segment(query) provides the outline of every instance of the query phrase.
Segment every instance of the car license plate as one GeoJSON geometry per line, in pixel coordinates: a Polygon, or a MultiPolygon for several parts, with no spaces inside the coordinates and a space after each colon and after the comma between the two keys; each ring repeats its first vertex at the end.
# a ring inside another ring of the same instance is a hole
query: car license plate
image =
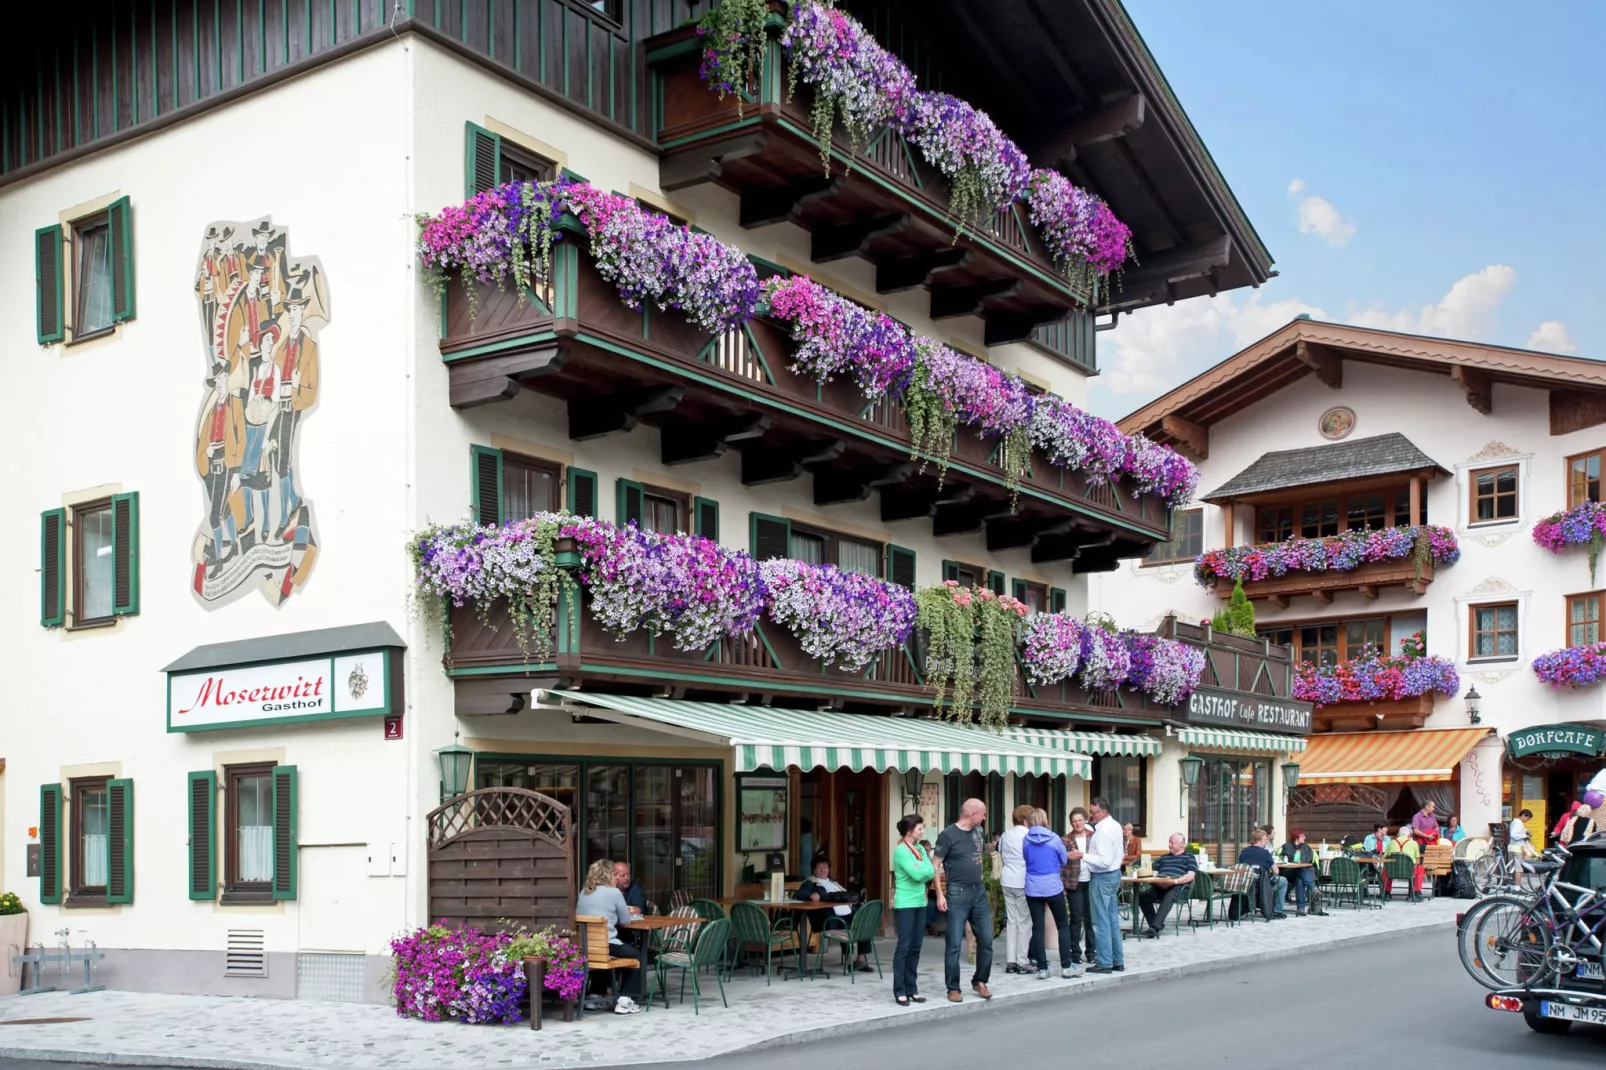
{"type": "Polygon", "coordinates": [[[1599,962],[1581,962],[1577,968],[1576,977],[1583,979],[1602,980],[1606,978],[1603,974],[1603,965],[1599,962]]]}
{"type": "Polygon", "coordinates": [[[1606,1008],[1589,1007],[1550,1001],[1540,1001],[1540,1016],[1547,1018],[1606,1025],[1606,1008]]]}

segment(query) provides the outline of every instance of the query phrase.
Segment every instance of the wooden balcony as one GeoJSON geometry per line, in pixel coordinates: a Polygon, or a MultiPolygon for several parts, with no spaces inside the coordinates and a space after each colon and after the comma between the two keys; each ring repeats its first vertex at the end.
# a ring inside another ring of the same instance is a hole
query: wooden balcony
{"type": "MultiPolygon", "coordinates": [[[[1419,569],[1411,560],[1369,563],[1347,572],[1289,573],[1284,576],[1244,582],[1243,589],[1250,600],[1268,600],[1285,609],[1295,597],[1310,596],[1323,603],[1331,603],[1336,592],[1355,591],[1370,599],[1376,599],[1380,590],[1386,587],[1407,587],[1413,594],[1422,595],[1434,578],[1435,568],[1431,559],[1419,569]]],[[[1223,600],[1231,596],[1233,585],[1229,579],[1217,578],[1214,590],[1223,600]]]]}
{"type": "Polygon", "coordinates": [[[646,46],[655,104],[655,138],[663,150],[659,184],[667,191],[712,182],[740,196],[740,225],[750,228],[790,222],[810,232],[812,261],[820,263],[858,256],[876,265],[876,291],[886,294],[922,288],[928,291],[933,320],[976,314],[985,320],[987,345],[1028,340],[1041,325],[1060,323],[1087,308],[1089,295],[1071,289],[1017,202],[980,229],[967,228],[957,239],[945,181],[898,132],[886,128],[855,147],[840,130],[832,142],[830,173],[826,173],[810,113],[813,94],[802,84],[789,100],[784,55],[773,39],[766,50],[762,71],[739,106],[735,94],[721,100],[698,76],[701,46],[694,27],[685,27],[648,39],[646,46]]]}
{"type": "Polygon", "coordinates": [[[743,484],[787,483],[812,473],[812,501],[817,506],[864,501],[878,491],[883,521],[930,518],[936,536],[985,532],[990,551],[1029,547],[1034,562],[1071,561],[1076,572],[1107,571],[1168,537],[1167,507],[1156,494],[1136,495],[1123,485],[1090,486],[1082,475],[1035,457],[1013,508],[1003,471],[995,460],[996,441],[961,428],[940,488],[935,466],[910,462],[912,444],[900,405],[883,401],[870,405],[851,382],[820,383],[787,371],[794,348],[788,329],[761,318],[716,337],[690,323],[679,312],[631,311],[595,269],[581,239],[556,243],[552,273],[525,297],[481,287],[475,318],[460,281],[449,286],[441,317],[441,353],[449,368],[451,405],[461,408],[500,402],[526,387],[555,397],[567,405],[567,436],[578,441],[629,432],[641,423],[661,430],[661,463],[674,466],[740,453],[743,484]]]}
{"type": "Polygon", "coordinates": [[[1398,730],[1423,727],[1434,709],[1434,692],[1425,695],[1394,701],[1339,703],[1316,708],[1313,715],[1313,727],[1316,732],[1344,732],[1398,730]]]}

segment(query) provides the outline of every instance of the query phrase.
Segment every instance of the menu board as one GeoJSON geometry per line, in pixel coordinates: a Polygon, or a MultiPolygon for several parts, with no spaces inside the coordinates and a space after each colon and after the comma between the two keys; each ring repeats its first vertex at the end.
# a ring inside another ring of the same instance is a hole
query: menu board
{"type": "Polygon", "coordinates": [[[786,846],[788,822],[787,813],[789,782],[785,776],[746,776],[739,779],[738,798],[738,852],[784,850],[786,846]]]}

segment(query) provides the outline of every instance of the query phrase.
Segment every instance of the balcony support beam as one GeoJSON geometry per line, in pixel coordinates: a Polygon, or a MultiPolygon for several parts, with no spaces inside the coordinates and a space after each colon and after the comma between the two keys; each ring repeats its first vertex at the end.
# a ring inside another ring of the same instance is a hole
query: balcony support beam
{"type": "Polygon", "coordinates": [[[881,494],[881,517],[883,522],[934,517],[940,506],[964,504],[974,497],[974,487],[969,485],[955,485],[950,483],[944,487],[927,489],[903,487],[889,487],[881,494]]]}
{"type": "Polygon", "coordinates": [[[973,257],[972,251],[966,248],[950,247],[927,254],[883,261],[877,264],[877,292],[882,295],[907,291],[929,286],[939,277],[967,266],[973,257]]]}
{"type": "Polygon", "coordinates": [[[1061,167],[1075,161],[1081,148],[1122,137],[1140,128],[1146,119],[1147,107],[1146,99],[1141,92],[1090,110],[1062,124],[1060,132],[1054,140],[1041,145],[1031,154],[1033,161],[1041,166],[1061,167]]]}
{"type": "Polygon", "coordinates": [[[972,533],[981,530],[987,521],[1011,515],[1012,510],[1009,501],[1002,499],[981,499],[961,504],[943,504],[938,506],[933,519],[933,533],[935,537],[972,533]]]}
{"type": "Polygon", "coordinates": [[[768,142],[768,134],[761,132],[749,132],[729,139],[667,155],[660,161],[660,186],[666,193],[696,185],[718,181],[722,176],[724,160],[756,155],[764,150],[768,142]]]}
{"type": "Polygon", "coordinates": [[[1031,559],[1034,564],[1061,561],[1077,561],[1084,551],[1096,551],[1113,545],[1115,538],[1113,533],[1101,535],[1097,533],[1079,530],[1063,534],[1046,535],[1039,537],[1031,549],[1031,559]]]}
{"type": "Polygon", "coordinates": [[[1179,444],[1184,452],[1194,459],[1201,461],[1209,459],[1209,428],[1180,416],[1168,415],[1161,419],[1161,430],[1179,444]]]}
{"type": "Polygon", "coordinates": [[[845,449],[845,443],[839,439],[823,439],[796,447],[788,448],[751,447],[742,451],[742,483],[747,486],[786,482],[800,478],[806,465],[821,464],[837,459],[845,449]]]}
{"type": "Polygon", "coordinates": [[[893,213],[847,224],[815,227],[812,231],[811,258],[816,264],[868,255],[870,242],[879,237],[896,234],[906,229],[914,221],[910,213],[893,213]]]}
{"type": "Polygon", "coordinates": [[[501,401],[515,396],[520,388],[519,380],[553,374],[561,370],[568,357],[566,348],[556,345],[547,345],[532,351],[477,360],[460,361],[449,364],[449,400],[452,407],[460,409],[501,401]]]}
{"type": "Polygon", "coordinates": [[[1488,415],[1492,412],[1492,383],[1486,372],[1466,366],[1459,365],[1451,367],[1451,379],[1463,388],[1468,405],[1481,414],[1488,415]]]}
{"type": "Polygon", "coordinates": [[[1044,536],[1069,534],[1073,529],[1076,521],[1060,518],[1032,518],[1012,517],[989,520],[986,525],[987,550],[992,553],[1008,549],[1023,548],[1033,546],[1044,536]]]}
{"type": "Polygon", "coordinates": [[[1318,380],[1332,389],[1342,389],[1342,360],[1338,355],[1319,345],[1314,345],[1300,339],[1295,345],[1295,356],[1298,361],[1310,368],[1318,380]]]}
{"type": "Polygon", "coordinates": [[[933,320],[938,320],[969,315],[982,315],[990,304],[999,299],[1013,297],[1023,289],[1023,281],[1017,278],[987,280],[967,287],[932,287],[930,301],[930,315],[933,320]]]}
{"type": "Polygon", "coordinates": [[[1034,331],[1042,325],[1064,321],[1068,312],[1064,307],[1040,306],[1025,312],[1002,312],[987,316],[985,323],[984,342],[987,347],[1025,341],[1031,338],[1034,331]]]}
{"type": "Polygon", "coordinates": [[[679,405],[686,390],[680,386],[658,386],[625,391],[614,395],[591,399],[575,399],[568,402],[569,437],[577,442],[630,431],[636,428],[640,415],[671,411],[679,405]]]}
{"type": "Polygon", "coordinates": [[[879,487],[896,485],[904,483],[913,471],[913,462],[900,461],[848,469],[833,469],[816,472],[814,480],[814,503],[818,506],[868,500],[873,490],[879,487]]]}
{"type": "Polygon", "coordinates": [[[771,427],[772,418],[765,414],[749,414],[701,424],[688,422],[664,429],[661,446],[662,463],[671,466],[716,459],[724,455],[731,443],[756,440],[763,437],[771,427]]]}
{"type": "Polygon", "coordinates": [[[815,174],[797,179],[785,186],[748,189],[740,193],[739,222],[742,227],[749,229],[799,220],[802,207],[812,201],[834,196],[840,189],[844,181],[844,175],[826,176],[815,174]]]}

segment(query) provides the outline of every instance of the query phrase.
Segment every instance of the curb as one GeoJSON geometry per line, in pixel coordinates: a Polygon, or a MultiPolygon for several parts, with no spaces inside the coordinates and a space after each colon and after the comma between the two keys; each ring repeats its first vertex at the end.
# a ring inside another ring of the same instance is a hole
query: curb
{"type": "MultiPolygon", "coordinates": [[[[941,1003],[918,1012],[890,1013],[861,1021],[800,1029],[718,1051],[679,1056],[666,1053],[652,1059],[614,1065],[651,1065],[696,1061],[758,1052],[838,1037],[864,1034],[1088,994],[1152,982],[1190,976],[1433,932],[1454,930],[1454,918],[1446,918],[1385,932],[1355,935],[1176,966],[1146,969],[1096,979],[1083,979],[1038,990],[1002,994],[989,1001],[970,1000],[960,1004],[941,1003]]],[[[76,1062],[103,1066],[185,1068],[189,1070],[328,1070],[328,1064],[286,1061],[266,1061],[0,1046],[0,1060],[25,1058],[48,1062],[76,1062]]],[[[503,1063],[513,1070],[525,1067],[537,1070],[550,1062],[503,1063]]]]}

